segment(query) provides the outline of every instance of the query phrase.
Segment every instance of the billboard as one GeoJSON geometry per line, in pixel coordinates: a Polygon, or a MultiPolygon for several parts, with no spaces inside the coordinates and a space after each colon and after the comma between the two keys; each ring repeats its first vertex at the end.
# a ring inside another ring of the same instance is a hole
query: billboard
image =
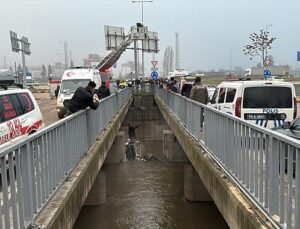
{"type": "Polygon", "coordinates": [[[20,50],[18,37],[17,39],[17,33],[16,33],[12,31],[10,31],[10,36],[11,40],[12,50],[14,52],[19,52],[20,50]]]}
{"type": "Polygon", "coordinates": [[[158,33],[156,32],[148,31],[148,37],[142,40],[142,45],[144,52],[151,53],[157,53],[159,52],[158,45],[158,33]]]}
{"type": "Polygon", "coordinates": [[[125,41],[126,36],[125,36],[124,32],[124,28],[120,27],[108,26],[104,26],[105,37],[106,49],[107,50],[114,50],[121,46],[125,41]]]}

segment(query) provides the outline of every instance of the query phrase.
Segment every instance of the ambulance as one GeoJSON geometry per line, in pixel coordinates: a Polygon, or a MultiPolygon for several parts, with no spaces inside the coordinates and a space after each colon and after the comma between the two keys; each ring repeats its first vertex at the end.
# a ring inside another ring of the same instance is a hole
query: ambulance
{"type": "Polygon", "coordinates": [[[62,119],[67,113],[67,111],[63,104],[64,100],[67,99],[71,99],[74,94],[75,90],[79,87],[85,87],[87,86],[89,81],[94,81],[96,84],[97,89],[101,84],[101,77],[98,69],[92,68],[83,68],[79,67],[73,69],[65,70],[62,77],[61,82],[61,84],[57,99],[57,106],[56,106],[59,119],[62,119]]]}
{"type": "Polygon", "coordinates": [[[24,137],[35,132],[44,127],[43,117],[38,105],[34,97],[30,91],[26,89],[10,89],[5,90],[0,90],[0,148],[7,146],[13,142],[18,141],[24,137]]]}

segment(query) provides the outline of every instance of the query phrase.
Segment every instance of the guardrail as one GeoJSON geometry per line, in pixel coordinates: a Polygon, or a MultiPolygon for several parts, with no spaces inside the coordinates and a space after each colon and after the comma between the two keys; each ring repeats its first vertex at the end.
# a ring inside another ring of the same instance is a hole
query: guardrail
{"type": "Polygon", "coordinates": [[[208,150],[208,154],[213,158],[223,171],[240,189],[276,228],[300,228],[300,142],[292,138],[286,136],[247,122],[240,119],[174,93],[169,92],[163,89],[156,89],[156,95],[161,98],[168,107],[177,117],[181,123],[191,134],[194,138],[198,141],[208,150]],[[204,122],[203,131],[201,131],[201,112],[204,112],[204,122]]]}
{"type": "Polygon", "coordinates": [[[67,117],[30,136],[24,140],[0,151],[1,181],[1,187],[0,228],[26,228],[34,225],[34,218],[68,175],[80,159],[88,150],[97,137],[118,111],[123,104],[131,98],[132,94],[131,89],[127,88],[100,101],[100,104],[97,110],[93,110],[89,109],[78,112],[67,117]]]}

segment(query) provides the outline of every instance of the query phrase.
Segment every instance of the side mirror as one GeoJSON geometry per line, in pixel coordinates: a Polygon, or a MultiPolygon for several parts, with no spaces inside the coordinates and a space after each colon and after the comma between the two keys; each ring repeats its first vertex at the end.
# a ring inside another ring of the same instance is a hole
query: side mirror
{"type": "Polygon", "coordinates": [[[290,122],[285,122],[282,124],[282,128],[285,129],[290,129],[290,122]]]}

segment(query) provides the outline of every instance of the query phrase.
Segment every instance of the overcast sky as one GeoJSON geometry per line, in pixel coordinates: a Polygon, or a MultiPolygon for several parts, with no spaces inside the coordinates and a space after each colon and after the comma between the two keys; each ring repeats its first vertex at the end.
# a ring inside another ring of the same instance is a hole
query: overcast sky
{"type": "MultiPolygon", "coordinates": [[[[151,3],[144,3],[144,24],[152,31],[157,31],[159,35],[159,46],[160,52],[155,56],[161,67],[164,51],[167,46],[173,46],[175,52],[175,32],[179,32],[180,56],[180,64],[182,68],[192,71],[199,69],[207,70],[224,68],[229,70],[230,60],[230,50],[232,46],[232,66],[240,66],[244,68],[254,66],[261,61],[257,58],[251,61],[243,55],[243,46],[249,43],[249,35],[262,29],[269,25],[268,30],[271,36],[277,37],[270,52],[274,59],[276,64],[288,64],[294,67],[300,67],[300,62],[296,62],[296,53],[300,48],[300,0],[166,0],[155,0],[151,3]]],[[[141,22],[141,3],[133,3],[128,0],[11,0],[0,0],[0,66],[4,61],[2,56],[6,56],[6,60],[9,65],[15,61],[21,64],[21,54],[12,53],[9,34],[9,30],[15,31],[19,37],[26,36],[31,43],[32,54],[27,58],[27,64],[32,65],[52,64],[60,59],[63,61],[63,45],[58,41],[67,41],[72,52],[75,65],[82,65],[82,61],[90,52],[106,56],[109,52],[105,50],[104,33],[104,25],[124,27],[126,32],[137,22],[141,22]]],[[[118,61],[118,66],[129,60],[133,60],[133,53],[130,49],[118,61]]],[[[146,69],[150,69],[152,54],[147,54],[145,64],[146,69]]]]}

